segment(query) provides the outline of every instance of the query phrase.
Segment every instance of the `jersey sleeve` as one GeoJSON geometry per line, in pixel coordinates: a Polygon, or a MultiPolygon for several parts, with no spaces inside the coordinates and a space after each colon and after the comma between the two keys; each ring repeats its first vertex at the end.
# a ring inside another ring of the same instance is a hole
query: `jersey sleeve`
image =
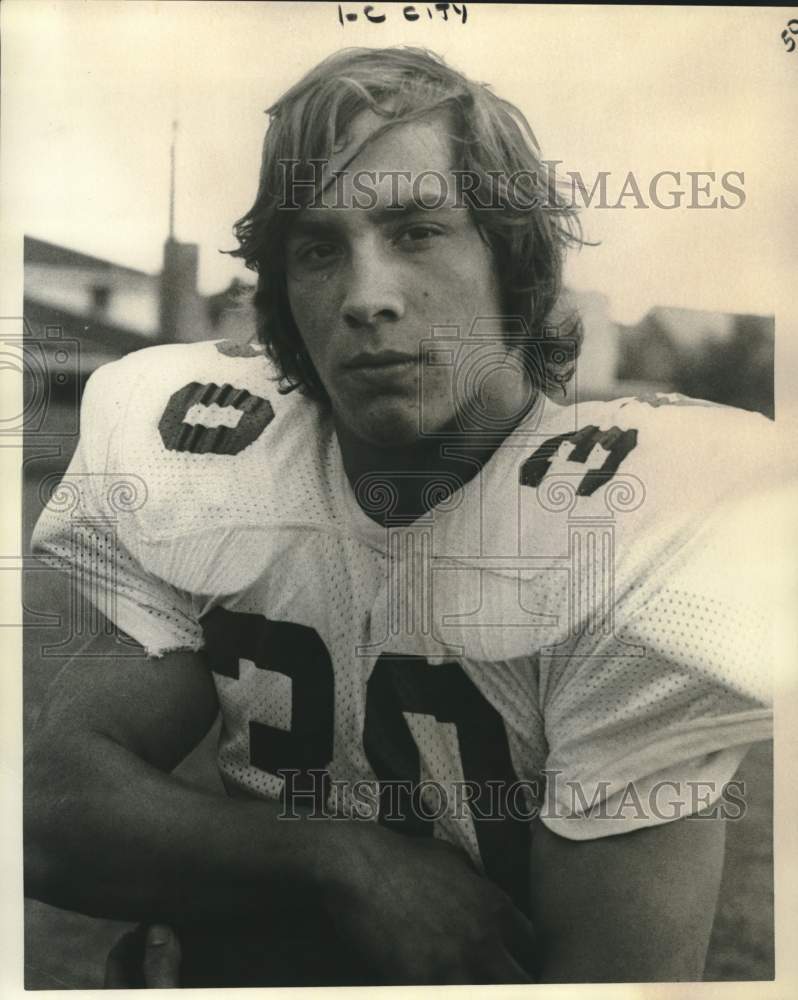
{"type": "Polygon", "coordinates": [[[671,821],[714,806],[719,813],[733,815],[740,804],[729,806],[726,787],[752,743],[772,738],[772,677],[777,619],[771,589],[786,555],[779,550],[780,526],[795,502],[795,485],[765,474],[744,496],[730,495],[707,510],[687,529],[684,523],[664,550],[618,598],[610,635],[584,635],[567,650],[549,650],[541,660],[541,698],[548,748],[546,767],[547,791],[541,819],[554,832],[571,840],[592,839],[671,821]]]}
{"type": "Polygon", "coordinates": [[[50,498],[33,532],[32,551],[45,563],[70,574],[73,594],[92,605],[126,634],[138,642],[152,658],[177,650],[197,650],[203,647],[202,631],[194,613],[190,596],[147,571],[131,553],[124,540],[134,515],[147,501],[147,484],[135,469],[126,469],[117,447],[118,431],[125,418],[131,387],[126,381],[122,361],[100,367],[88,380],[81,405],[81,438],[67,471],[50,498]]]}

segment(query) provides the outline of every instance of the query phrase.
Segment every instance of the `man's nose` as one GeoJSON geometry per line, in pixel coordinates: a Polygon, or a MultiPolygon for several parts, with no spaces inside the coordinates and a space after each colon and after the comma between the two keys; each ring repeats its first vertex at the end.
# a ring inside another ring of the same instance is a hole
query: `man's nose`
{"type": "Polygon", "coordinates": [[[341,306],[342,317],[349,328],[370,328],[382,321],[399,320],[404,314],[404,301],[400,291],[398,270],[387,254],[383,253],[372,244],[352,254],[345,297],[341,306]]]}

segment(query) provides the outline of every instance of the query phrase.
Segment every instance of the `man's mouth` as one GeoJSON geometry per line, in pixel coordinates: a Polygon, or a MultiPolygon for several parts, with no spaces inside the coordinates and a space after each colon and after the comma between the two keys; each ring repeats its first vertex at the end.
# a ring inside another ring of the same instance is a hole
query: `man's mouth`
{"type": "Polygon", "coordinates": [[[387,370],[416,364],[418,359],[416,355],[389,350],[378,352],[361,352],[344,363],[343,367],[357,371],[374,371],[387,370]]]}

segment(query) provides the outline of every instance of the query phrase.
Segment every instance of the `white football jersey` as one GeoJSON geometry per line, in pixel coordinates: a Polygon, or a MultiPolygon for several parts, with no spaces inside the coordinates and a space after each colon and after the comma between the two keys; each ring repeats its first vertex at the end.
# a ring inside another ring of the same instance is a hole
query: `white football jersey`
{"type": "Polygon", "coordinates": [[[224,714],[218,764],[230,793],[285,799],[287,811],[307,804],[454,841],[511,893],[520,881],[534,814],[563,837],[593,838],[675,818],[716,800],[751,742],[771,737],[768,594],[760,582],[767,565],[768,525],[761,523],[773,425],[761,416],[670,396],[561,406],[542,398],[471,481],[434,483],[430,513],[409,524],[383,528],[365,512],[391,511],[392,488],[374,476],[350,486],[326,411],[299,394],[279,395],[270,365],[259,350],[206,342],[146,349],[97,370],[84,391],[81,442],[67,473],[36,527],[35,550],[50,562],[70,569],[89,598],[154,658],[177,649],[205,650],[224,714]]]}

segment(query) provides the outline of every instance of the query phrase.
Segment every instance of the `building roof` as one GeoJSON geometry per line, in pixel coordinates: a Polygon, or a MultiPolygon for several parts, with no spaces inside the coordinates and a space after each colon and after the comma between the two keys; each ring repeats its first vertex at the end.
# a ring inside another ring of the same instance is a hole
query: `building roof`
{"type": "Polygon", "coordinates": [[[26,235],[24,239],[24,248],[23,259],[25,264],[36,264],[54,267],[62,267],[88,269],[106,272],[114,271],[131,275],[153,277],[147,272],[121,265],[56,244],[26,235]]]}
{"type": "Polygon", "coordinates": [[[755,318],[765,322],[773,318],[753,315],[668,306],[653,306],[641,320],[630,329],[644,329],[653,322],[662,329],[666,330],[671,337],[682,346],[696,346],[706,335],[723,339],[730,335],[736,322],[743,316],[755,318]]]}
{"type": "Polygon", "coordinates": [[[656,305],[649,309],[646,315],[655,315],[659,317],[667,317],[675,321],[689,317],[703,317],[708,319],[715,316],[756,316],[759,318],[767,319],[771,317],[761,314],[747,313],[725,312],[687,307],[656,305]]]}
{"type": "Polygon", "coordinates": [[[41,336],[47,326],[61,327],[66,334],[84,341],[92,341],[109,348],[124,353],[154,344],[158,341],[137,331],[82,314],[78,314],[69,310],[40,302],[26,295],[23,304],[23,314],[34,331],[34,335],[41,336]]]}

